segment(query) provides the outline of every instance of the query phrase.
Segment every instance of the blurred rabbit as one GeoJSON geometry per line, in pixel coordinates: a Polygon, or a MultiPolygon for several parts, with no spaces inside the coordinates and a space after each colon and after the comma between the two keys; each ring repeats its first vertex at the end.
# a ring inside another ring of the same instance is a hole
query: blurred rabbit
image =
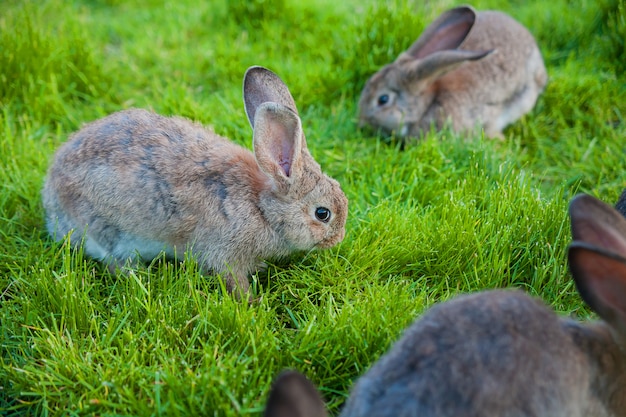
{"type": "Polygon", "coordinates": [[[383,67],[366,82],[359,101],[359,118],[361,126],[368,125],[401,138],[419,137],[432,127],[441,129],[449,122],[454,130],[463,132],[482,127],[488,137],[502,137],[503,128],[531,110],[547,82],[547,74],[541,54],[533,37],[528,30],[508,15],[498,11],[477,12],[469,6],[461,6],[445,12],[430,25],[407,51],[400,54],[396,61],[383,67]]]}
{"type": "Polygon", "coordinates": [[[344,238],[347,210],[347,200],[338,182],[325,175],[308,151],[295,103],[286,85],[273,72],[261,67],[250,67],[245,74],[243,90],[246,112],[253,129],[253,153],[186,119],[161,116],[146,110],[134,109],[121,111],[86,125],[58,150],[48,173],[42,193],[49,233],[59,240],[75,229],[75,244],[83,233],[86,253],[107,263],[112,271],[131,259],[152,259],[162,251],[171,257],[188,249],[198,258],[204,272],[213,271],[224,275],[227,289],[241,295],[249,289],[248,276],[261,266],[263,259],[281,257],[298,250],[332,247],[344,238]]]}
{"type": "MultiPolygon", "coordinates": [[[[355,385],[341,413],[343,417],[363,416],[504,417],[576,417],[611,417],[626,416],[626,220],[607,204],[587,195],[579,195],[570,203],[573,241],[569,248],[569,266],[581,297],[604,321],[584,323],[559,317],[542,302],[519,291],[496,290],[464,295],[435,306],[408,328],[403,336],[355,385]]],[[[265,417],[320,417],[326,415],[319,395],[307,379],[293,371],[280,374],[272,388],[265,413],[265,417]]]]}

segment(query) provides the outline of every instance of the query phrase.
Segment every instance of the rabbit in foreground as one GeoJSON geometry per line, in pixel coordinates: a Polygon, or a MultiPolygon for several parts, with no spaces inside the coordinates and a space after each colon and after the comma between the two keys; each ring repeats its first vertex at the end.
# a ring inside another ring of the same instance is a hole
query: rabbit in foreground
{"type": "Polygon", "coordinates": [[[465,132],[482,127],[488,137],[502,137],[503,128],[531,110],[547,82],[547,74],[541,54],[533,37],[526,28],[506,14],[496,11],[477,12],[467,5],[446,11],[427,28],[408,50],[400,54],[396,61],[383,67],[366,82],[359,101],[359,125],[369,125],[400,138],[419,137],[431,128],[442,129],[448,122],[455,131],[465,132]]]}
{"type": "Polygon", "coordinates": [[[238,289],[237,296],[249,289],[248,276],[261,266],[263,259],[281,257],[298,250],[332,247],[344,238],[348,202],[338,182],[325,175],[308,151],[295,103],[286,85],[273,72],[261,67],[250,67],[245,74],[243,90],[246,113],[253,128],[253,153],[186,119],[175,117],[164,117],[145,110],[135,109],[121,111],[86,125],[58,150],[48,173],[42,193],[49,233],[58,240],[75,229],[75,244],[85,232],[84,246],[86,253],[107,263],[112,271],[130,259],[152,259],[164,250],[169,257],[191,249],[205,272],[211,271],[223,274],[229,292],[238,289]]]}
{"type": "MultiPolygon", "coordinates": [[[[542,302],[519,291],[488,291],[465,295],[435,306],[408,328],[403,336],[355,385],[340,416],[346,417],[361,416],[514,417],[530,416],[559,417],[609,417],[626,416],[626,220],[608,205],[590,196],[580,195],[570,203],[573,241],[569,248],[569,266],[581,297],[604,321],[585,323],[559,317],[542,302]]],[[[265,413],[265,417],[321,417],[326,415],[320,396],[305,377],[293,371],[280,374],[272,387],[265,413]]]]}

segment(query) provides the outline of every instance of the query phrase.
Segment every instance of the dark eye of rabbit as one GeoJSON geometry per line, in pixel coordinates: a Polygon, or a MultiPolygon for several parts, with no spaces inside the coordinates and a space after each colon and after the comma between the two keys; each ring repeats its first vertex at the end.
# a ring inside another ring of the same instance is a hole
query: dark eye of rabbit
{"type": "Polygon", "coordinates": [[[325,223],[329,221],[331,216],[331,214],[330,210],[324,207],[317,207],[315,211],[315,215],[317,219],[325,223]]]}
{"type": "Polygon", "coordinates": [[[387,104],[389,101],[389,95],[387,94],[383,94],[378,97],[378,105],[382,106],[383,105],[387,104]]]}

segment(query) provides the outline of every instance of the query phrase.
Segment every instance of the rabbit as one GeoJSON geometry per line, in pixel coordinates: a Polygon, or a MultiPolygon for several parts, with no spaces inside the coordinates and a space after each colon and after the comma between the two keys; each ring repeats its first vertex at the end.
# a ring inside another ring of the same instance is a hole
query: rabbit
{"type": "Polygon", "coordinates": [[[359,99],[359,126],[369,125],[406,142],[411,138],[420,138],[433,127],[439,130],[449,125],[455,131],[462,133],[473,132],[475,128],[483,128],[486,137],[503,138],[502,130],[532,109],[547,83],[547,74],[540,50],[530,32],[511,17],[499,11],[476,11],[470,6],[460,6],[444,12],[427,28],[408,50],[400,54],[394,62],[383,67],[366,82],[359,99]]]}
{"type": "MultiPolygon", "coordinates": [[[[560,417],[613,417],[626,416],[626,220],[607,204],[585,194],[573,198],[569,208],[573,239],[568,250],[569,267],[579,293],[585,302],[598,313],[602,321],[584,323],[558,316],[541,301],[518,290],[492,290],[463,295],[433,307],[405,331],[403,337],[357,381],[340,415],[344,417],[368,416],[473,417],[560,417]]],[[[285,371],[274,380],[265,410],[265,417],[321,417],[326,415],[323,402],[310,381],[296,371],[285,371]]]]}
{"type": "Polygon", "coordinates": [[[222,274],[228,291],[241,296],[249,291],[248,276],[262,266],[264,259],[283,257],[296,251],[332,247],[344,239],[348,201],[337,181],[325,175],[308,150],[296,106],[288,88],[275,73],[255,65],[246,71],[243,84],[244,103],[248,119],[253,128],[253,153],[194,122],[178,117],[165,117],[143,109],[123,110],[86,125],[59,148],[49,169],[42,192],[48,232],[59,240],[72,231],[84,235],[84,247],[87,254],[106,263],[112,272],[128,261],[151,260],[163,251],[170,257],[189,249],[197,259],[203,271],[222,274]]]}

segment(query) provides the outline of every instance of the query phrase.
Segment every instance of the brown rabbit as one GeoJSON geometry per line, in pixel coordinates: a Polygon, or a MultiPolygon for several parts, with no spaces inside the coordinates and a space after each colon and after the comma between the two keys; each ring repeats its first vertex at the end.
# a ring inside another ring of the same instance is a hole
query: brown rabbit
{"type": "Polygon", "coordinates": [[[501,137],[503,128],[531,110],[547,82],[547,74],[541,54],[533,37],[528,30],[508,15],[498,11],[477,12],[469,6],[461,6],[445,12],[430,25],[407,51],[400,54],[396,61],[385,66],[367,81],[359,99],[359,119],[361,125],[369,125],[400,138],[419,137],[433,127],[441,130],[448,122],[454,130],[462,132],[482,127],[488,137],[501,137]]]}
{"type": "Polygon", "coordinates": [[[308,150],[295,104],[287,86],[273,72],[261,67],[250,67],[245,74],[243,90],[246,111],[253,130],[253,153],[186,119],[161,116],[145,110],[133,109],[119,112],[86,125],[58,150],[42,191],[49,233],[59,239],[75,230],[74,243],[78,243],[83,233],[86,253],[105,262],[114,270],[130,259],[152,259],[162,251],[171,256],[189,249],[198,259],[205,272],[213,271],[223,274],[229,291],[239,288],[238,296],[249,289],[248,276],[261,266],[263,259],[281,257],[296,251],[332,247],[344,238],[347,210],[347,200],[338,183],[324,174],[308,150]]]}
{"type": "MultiPolygon", "coordinates": [[[[542,302],[519,291],[487,291],[461,296],[432,308],[406,330],[404,335],[355,385],[340,416],[347,417],[365,416],[466,417],[613,417],[626,416],[626,220],[608,205],[590,196],[580,194],[570,204],[573,240],[569,248],[569,265],[579,293],[588,305],[596,311],[604,321],[585,323],[559,317],[542,302]]],[[[309,380],[291,370],[279,376],[271,390],[265,413],[265,417],[321,417],[326,415],[321,400],[309,380]]]]}

